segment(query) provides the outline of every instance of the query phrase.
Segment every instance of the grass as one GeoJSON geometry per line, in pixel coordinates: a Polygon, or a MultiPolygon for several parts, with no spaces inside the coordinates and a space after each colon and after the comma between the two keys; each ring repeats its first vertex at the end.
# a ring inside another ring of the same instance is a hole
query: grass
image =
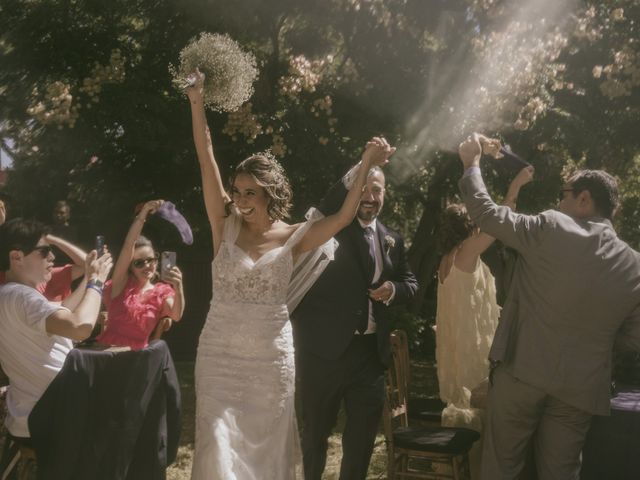
{"type": "MultiPolygon", "coordinates": [[[[195,427],[195,394],[194,387],[193,362],[176,362],[182,393],[182,432],[177,459],[167,470],[167,480],[190,480],[194,443],[195,427]]],[[[427,361],[412,362],[412,375],[413,393],[417,396],[428,396],[437,392],[437,382],[434,363],[427,361]]],[[[341,412],[334,434],[330,437],[326,468],[323,476],[323,480],[336,480],[338,477],[341,459],[341,436],[340,432],[344,423],[344,417],[341,412]]],[[[376,440],[368,474],[367,480],[373,480],[386,479],[386,449],[381,428],[376,440]]]]}

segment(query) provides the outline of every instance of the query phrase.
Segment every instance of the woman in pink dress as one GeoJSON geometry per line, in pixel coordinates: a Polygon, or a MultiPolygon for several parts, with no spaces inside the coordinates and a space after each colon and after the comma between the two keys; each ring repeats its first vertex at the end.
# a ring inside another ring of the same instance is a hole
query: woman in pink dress
{"type": "Polygon", "coordinates": [[[112,278],[105,285],[103,300],[107,307],[108,319],[106,330],[96,338],[99,343],[109,345],[128,346],[135,350],[145,348],[150,336],[158,326],[159,331],[168,330],[172,321],[180,321],[184,310],[184,297],[182,283],[182,274],[176,266],[169,270],[162,282],[156,283],[158,256],[149,240],[140,234],[148,215],[153,213],[162,205],[162,200],[148,201],[135,218],[130,228],[115,266],[112,278]],[[163,318],[163,324],[157,324],[163,318]]]}

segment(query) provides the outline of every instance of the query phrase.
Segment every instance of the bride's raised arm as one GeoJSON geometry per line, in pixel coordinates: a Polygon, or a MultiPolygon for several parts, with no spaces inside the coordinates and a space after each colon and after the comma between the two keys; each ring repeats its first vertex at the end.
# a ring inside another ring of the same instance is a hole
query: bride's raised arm
{"type": "Polygon", "coordinates": [[[193,74],[196,80],[195,84],[186,90],[190,102],[192,117],[193,136],[201,172],[202,184],[205,205],[212,232],[214,249],[214,256],[216,255],[222,239],[222,235],[226,214],[225,205],[231,201],[224,188],[219,169],[215,160],[210,132],[208,127],[204,108],[203,93],[204,74],[197,70],[193,74]]]}
{"type": "Polygon", "coordinates": [[[356,215],[364,188],[371,168],[388,163],[388,158],[395,152],[395,148],[391,147],[384,138],[375,137],[366,145],[356,177],[339,210],[314,223],[292,250],[294,257],[300,254],[318,247],[326,242],[337,233],[351,223],[356,215]]]}

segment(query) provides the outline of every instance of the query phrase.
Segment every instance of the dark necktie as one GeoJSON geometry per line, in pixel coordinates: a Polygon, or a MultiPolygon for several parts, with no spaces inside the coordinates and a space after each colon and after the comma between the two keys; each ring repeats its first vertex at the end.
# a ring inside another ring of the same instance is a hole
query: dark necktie
{"type": "Polygon", "coordinates": [[[364,228],[364,236],[368,246],[368,264],[370,276],[371,283],[375,274],[375,266],[376,262],[374,241],[375,241],[373,228],[369,226],[364,228]]]}
{"type": "MultiPolygon", "coordinates": [[[[368,247],[368,264],[367,264],[369,276],[369,281],[372,282],[375,271],[375,261],[374,232],[372,227],[368,226],[364,228],[364,237],[368,247]]],[[[357,329],[361,334],[364,334],[368,328],[369,313],[367,309],[366,315],[361,317],[358,322],[357,329]]]]}

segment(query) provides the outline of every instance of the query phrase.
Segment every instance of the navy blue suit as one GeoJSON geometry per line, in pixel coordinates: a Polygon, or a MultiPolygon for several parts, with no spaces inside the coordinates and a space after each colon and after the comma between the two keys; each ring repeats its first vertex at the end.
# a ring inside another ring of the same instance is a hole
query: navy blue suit
{"type": "MultiPolygon", "coordinates": [[[[357,219],[334,237],[340,243],[334,258],[292,314],[302,405],[303,427],[302,441],[306,480],[320,480],[326,461],[327,440],[335,424],[340,404],[344,399],[347,416],[343,438],[343,456],[340,478],[344,480],[365,479],[384,402],[384,370],[390,363],[389,335],[393,327],[386,315],[389,307],[380,302],[372,302],[376,333],[369,335],[354,335],[358,327],[369,315],[369,290],[391,280],[395,287],[395,295],[391,305],[406,303],[417,292],[417,282],[408,265],[401,236],[378,221],[375,236],[376,248],[382,255],[381,275],[375,284],[370,284],[373,276],[368,247],[362,228],[357,219]]],[[[319,209],[326,215],[336,212],[341,206],[347,192],[341,181],[328,192],[319,209]]]]}

